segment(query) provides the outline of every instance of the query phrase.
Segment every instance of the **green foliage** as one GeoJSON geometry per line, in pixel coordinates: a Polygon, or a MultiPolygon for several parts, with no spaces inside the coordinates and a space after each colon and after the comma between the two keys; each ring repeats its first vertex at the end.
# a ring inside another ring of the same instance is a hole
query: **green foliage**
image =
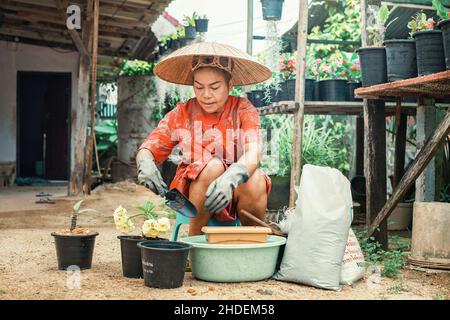
{"type": "Polygon", "coordinates": [[[443,5],[442,0],[432,0],[432,5],[433,7],[436,11],[441,20],[444,20],[450,18],[450,12],[448,12],[447,8],[443,5]]]}
{"type": "Polygon", "coordinates": [[[400,271],[406,264],[406,253],[396,250],[394,251],[387,251],[383,252],[383,266],[381,275],[386,277],[393,278],[397,277],[399,275],[400,271]]]}
{"type": "Polygon", "coordinates": [[[373,23],[367,27],[368,36],[374,46],[382,46],[384,41],[385,32],[392,22],[394,22],[397,18],[393,19],[386,25],[387,21],[392,13],[397,7],[395,6],[390,9],[388,7],[385,3],[381,7],[371,10],[371,15],[373,23]]]}
{"type": "Polygon", "coordinates": [[[185,15],[183,21],[184,21],[186,25],[191,26],[195,26],[195,20],[199,18],[198,14],[194,11],[192,15],[193,16],[189,16],[185,15]]]}
{"type": "Polygon", "coordinates": [[[240,86],[235,86],[230,92],[229,94],[237,97],[243,97],[244,92],[244,88],[240,86]]]}
{"type": "Polygon", "coordinates": [[[137,75],[153,75],[153,69],[154,65],[155,64],[140,60],[126,60],[120,65],[119,70],[119,75],[124,75],[128,76],[137,75]]]}
{"type": "Polygon", "coordinates": [[[435,26],[435,22],[433,18],[427,18],[426,14],[422,12],[418,12],[413,18],[413,19],[408,22],[407,27],[411,30],[410,32],[410,36],[412,39],[413,34],[420,31],[429,30],[434,30],[435,26]]]}
{"type": "Polygon", "coordinates": [[[440,193],[440,201],[443,202],[450,202],[450,183],[445,186],[442,187],[442,189],[440,193]]]}
{"type": "MultiPolygon", "coordinates": [[[[334,167],[342,171],[349,170],[350,166],[348,159],[349,157],[349,150],[347,146],[343,145],[343,135],[350,127],[345,123],[331,117],[321,116],[306,116],[304,122],[302,150],[302,164],[309,164],[334,167]]],[[[293,121],[291,115],[270,115],[262,117],[261,123],[261,127],[269,132],[268,141],[275,141],[277,149],[269,152],[277,152],[279,158],[277,174],[282,177],[290,174],[292,163],[293,121]]],[[[271,175],[274,167],[270,161],[261,163],[261,167],[266,169],[271,175]]]]}
{"type": "Polygon", "coordinates": [[[149,200],[144,203],[144,204],[136,206],[132,206],[142,212],[141,215],[145,215],[147,220],[152,219],[156,219],[160,216],[166,216],[169,218],[174,218],[176,217],[176,213],[170,208],[165,205],[164,201],[158,204],[156,204],[153,202],[149,200]],[[163,207],[163,209],[159,208],[163,207]]]}

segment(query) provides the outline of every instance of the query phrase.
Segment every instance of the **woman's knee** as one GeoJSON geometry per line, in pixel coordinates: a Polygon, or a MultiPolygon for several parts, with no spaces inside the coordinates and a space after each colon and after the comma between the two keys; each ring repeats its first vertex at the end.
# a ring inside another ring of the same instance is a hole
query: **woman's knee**
{"type": "Polygon", "coordinates": [[[201,181],[202,182],[211,182],[218,177],[224,173],[225,169],[223,164],[219,159],[213,158],[214,159],[210,160],[203,170],[201,172],[197,180],[201,181]]]}
{"type": "Polygon", "coordinates": [[[267,184],[265,179],[263,175],[258,171],[261,169],[256,169],[256,170],[247,182],[239,186],[235,191],[235,198],[242,196],[258,199],[267,193],[267,184]]]}

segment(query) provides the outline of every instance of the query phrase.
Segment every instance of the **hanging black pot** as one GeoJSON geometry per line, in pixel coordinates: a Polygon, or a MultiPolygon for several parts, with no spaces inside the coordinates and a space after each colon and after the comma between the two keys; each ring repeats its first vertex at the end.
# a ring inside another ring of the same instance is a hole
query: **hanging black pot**
{"type": "Polygon", "coordinates": [[[319,90],[319,81],[315,81],[313,85],[313,100],[311,101],[322,101],[319,90]]]}
{"type": "Polygon", "coordinates": [[[347,97],[347,101],[361,101],[363,100],[359,98],[355,98],[355,96],[354,92],[356,89],[361,87],[361,83],[359,82],[349,81],[347,84],[347,90],[348,95],[347,97]]]}
{"type": "Polygon", "coordinates": [[[92,264],[92,260],[95,242],[95,237],[99,234],[95,232],[91,234],[66,234],[52,233],[53,238],[54,237],[59,270],[66,270],[70,266],[75,266],[81,269],[90,269],[92,264]]]}
{"type": "Polygon", "coordinates": [[[366,87],[387,82],[386,50],[385,47],[365,47],[357,50],[359,56],[361,68],[361,78],[362,86],[366,87]]]}
{"type": "Polygon", "coordinates": [[[322,101],[347,101],[347,80],[341,79],[327,79],[319,81],[319,93],[322,101]]]}
{"type": "Polygon", "coordinates": [[[282,13],[282,9],[284,0],[261,0],[262,9],[263,13],[263,20],[268,21],[277,21],[281,20],[282,13]]]}
{"type": "Polygon", "coordinates": [[[171,241],[144,241],[137,244],[141,251],[142,265],[145,285],[150,287],[163,288],[165,289],[181,287],[183,283],[189,250],[193,247],[190,244],[171,241]]]}
{"type": "Polygon", "coordinates": [[[386,40],[385,43],[386,50],[387,70],[387,80],[390,82],[412,78],[417,77],[417,70],[416,49],[414,40],[404,39],[400,39],[398,40],[386,40]]]}
{"type": "Polygon", "coordinates": [[[185,38],[189,40],[194,40],[196,38],[197,32],[195,26],[191,26],[189,25],[184,27],[185,33],[185,38]]]}
{"type": "Polygon", "coordinates": [[[208,30],[208,23],[209,19],[195,19],[195,28],[197,32],[207,32],[208,30]]]}
{"type": "Polygon", "coordinates": [[[443,44],[445,56],[446,69],[450,70],[450,19],[446,19],[439,22],[438,27],[441,29],[443,37],[443,44]]]}
{"type": "Polygon", "coordinates": [[[264,100],[263,102],[264,95],[264,91],[262,90],[252,90],[251,92],[252,102],[251,100],[252,104],[256,107],[260,107],[264,106],[264,100]]]}
{"type": "Polygon", "coordinates": [[[418,32],[413,35],[416,45],[417,67],[418,75],[421,76],[439,72],[446,70],[443,43],[442,31],[438,30],[427,30],[418,32]]]}

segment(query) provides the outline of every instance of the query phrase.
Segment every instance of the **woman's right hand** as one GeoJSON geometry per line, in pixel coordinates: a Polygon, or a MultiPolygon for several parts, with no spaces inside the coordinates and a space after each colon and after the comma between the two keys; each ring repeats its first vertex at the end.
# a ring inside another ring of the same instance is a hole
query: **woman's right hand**
{"type": "Polygon", "coordinates": [[[163,179],[158,169],[154,160],[153,156],[150,151],[143,149],[138,153],[137,157],[138,182],[157,194],[163,196],[167,192],[168,188],[163,179]]]}

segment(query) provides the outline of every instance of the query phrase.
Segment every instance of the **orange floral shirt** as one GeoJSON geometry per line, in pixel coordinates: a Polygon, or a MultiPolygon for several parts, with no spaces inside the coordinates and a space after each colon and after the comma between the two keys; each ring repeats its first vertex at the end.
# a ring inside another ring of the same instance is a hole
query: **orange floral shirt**
{"type": "Polygon", "coordinates": [[[169,112],[165,116],[138,149],[147,149],[151,151],[156,161],[162,163],[171,153],[177,145],[180,149],[183,160],[179,163],[175,177],[169,188],[176,188],[189,197],[189,183],[197,177],[209,161],[215,157],[223,161],[224,165],[235,163],[242,155],[245,144],[251,142],[257,142],[261,145],[262,141],[260,133],[260,122],[258,112],[248,99],[235,97],[230,95],[224,107],[223,111],[217,114],[209,114],[203,111],[196,98],[189,99],[186,103],[178,103],[176,108],[169,112]]]}

